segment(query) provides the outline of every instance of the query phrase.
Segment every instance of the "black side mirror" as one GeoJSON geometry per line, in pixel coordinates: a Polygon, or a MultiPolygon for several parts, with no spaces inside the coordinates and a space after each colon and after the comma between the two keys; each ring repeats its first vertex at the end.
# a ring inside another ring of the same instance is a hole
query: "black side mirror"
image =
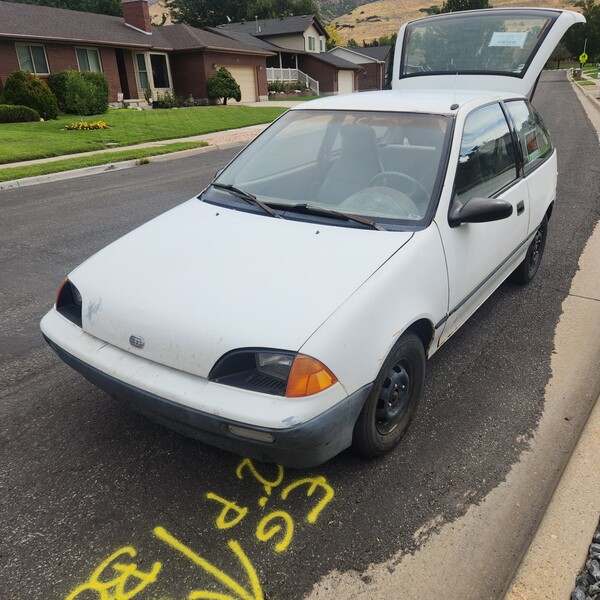
{"type": "Polygon", "coordinates": [[[449,223],[451,227],[455,227],[463,223],[477,223],[488,222],[505,219],[511,216],[513,212],[513,205],[504,200],[491,198],[473,198],[463,205],[455,200],[449,215],[449,223]]]}

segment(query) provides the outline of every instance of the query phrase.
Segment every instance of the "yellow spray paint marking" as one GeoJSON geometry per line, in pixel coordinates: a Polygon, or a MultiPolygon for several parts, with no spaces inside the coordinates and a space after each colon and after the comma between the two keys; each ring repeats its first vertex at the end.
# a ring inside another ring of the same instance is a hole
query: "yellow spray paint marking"
{"type": "MultiPolygon", "coordinates": [[[[278,473],[276,478],[272,481],[268,480],[259,474],[251,459],[246,458],[241,461],[236,470],[236,474],[239,479],[243,479],[243,470],[247,467],[250,472],[255,479],[264,486],[265,492],[267,496],[271,495],[272,488],[279,486],[282,482],[284,477],[284,468],[277,464],[278,473]]],[[[262,498],[259,502],[262,507],[266,504],[266,499],[265,497],[264,502],[262,498]]]]}
{"type": "Polygon", "coordinates": [[[127,555],[132,558],[136,556],[136,550],[131,547],[125,547],[115,552],[102,562],[92,574],[89,581],[79,586],[65,599],[72,600],[84,592],[92,591],[99,593],[99,600],[129,600],[140,592],[151,583],[155,582],[162,565],[156,561],[149,573],[142,572],[137,569],[137,564],[133,563],[126,565],[114,561],[123,555],[127,555]],[[107,581],[100,581],[101,577],[109,567],[120,574],[107,581]],[[126,592],[125,587],[130,578],[140,580],[138,584],[126,592]]]}
{"type": "Polygon", "coordinates": [[[248,511],[248,508],[239,507],[235,502],[229,501],[211,492],[210,492],[205,495],[209,499],[217,501],[223,504],[223,508],[216,521],[216,524],[219,529],[225,529],[230,528],[238,524],[246,515],[248,511]],[[227,516],[230,511],[234,511],[238,514],[227,521],[227,516]]]}
{"type": "Polygon", "coordinates": [[[312,524],[316,522],[318,516],[323,509],[334,497],[334,489],[328,484],[326,479],[322,476],[312,477],[299,480],[287,486],[282,492],[281,496],[285,501],[291,491],[300,486],[309,484],[309,488],[307,491],[307,497],[311,497],[318,487],[321,487],[325,492],[325,496],[307,516],[307,521],[312,524]]]}
{"type": "Polygon", "coordinates": [[[157,527],[153,530],[155,536],[188,558],[195,564],[212,576],[233,592],[236,596],[220,595],[204,591],[192,592],[188,598],[190,600],[202,598],[213,598],[213,600],[264,600],[262,588],[254,567],[242,549],[238,542],[232,540],[228,542],[228,546],[238,559],[245,570],[251,585],[251,592],[247,591],[236,581],[168,533],[163,527],[157,527]]]}
{"type": "Polygon", "coordinates": [[[261,520],[257,528],[256,535],[259,540],[264,542],[268,541],[276,535],[282,530],[282,525],[277,524],[271,525],[268,530],[267,528],[274,519],[281,519],[285,527],[285,533],[283,539],[275,545],[275,550],[280,553],[287,548],[292,539],[294,531],[294,524],[290,515],[283,511],[274,511],[261,520]]]}

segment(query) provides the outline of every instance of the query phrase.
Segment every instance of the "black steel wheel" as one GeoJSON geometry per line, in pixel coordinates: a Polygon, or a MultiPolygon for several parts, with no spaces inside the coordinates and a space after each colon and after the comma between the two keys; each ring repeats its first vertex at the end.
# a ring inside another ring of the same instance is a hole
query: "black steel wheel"
{"type": "Polygon", "coordinates": [[[360,454],[367,457],[374,457],[388,452],[398,444],[407,430],[413,418],[423,390],[426,360],[423,345],[418,336],[410,332],[403,335],[398,341],[384,363],[355,425],[353,437],[353,448],[360,454]]]}
{"type": "Polygon", "coordinates": [[[541,262],[545,247],[547,235],[548,223],[546,215],[537,230],[531,243],[527,251],[525,258],[510,276],[509,279],[514,282],[524,284],[528,283],[533,279],[537,272],[541,262]]]}

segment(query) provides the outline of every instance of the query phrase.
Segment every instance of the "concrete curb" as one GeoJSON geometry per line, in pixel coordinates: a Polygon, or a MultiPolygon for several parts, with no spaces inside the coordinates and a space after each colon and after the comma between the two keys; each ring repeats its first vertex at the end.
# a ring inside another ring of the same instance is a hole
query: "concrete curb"
{"type": "MultiPolygon", "coordinates": [[[[138,166],[142,166],[139,159],[120,161],[105,164],[32,177],[0,182],[0,191],[31,186],[58,181],[72,179],[102,173],[127,169],[138,166]]],[[[176,159],[189,157],[204,153],[236,147],[242,147],[249,141],[242,141],[228,142],[197,148],[188,149],[176,152],[148,157],[148,162],[165,162],[176,159]]]]}

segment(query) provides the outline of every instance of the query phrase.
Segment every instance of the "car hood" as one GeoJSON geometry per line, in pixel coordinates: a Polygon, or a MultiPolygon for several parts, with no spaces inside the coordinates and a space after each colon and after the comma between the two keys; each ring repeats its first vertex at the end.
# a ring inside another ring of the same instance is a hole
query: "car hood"
{"type": "Polygon", "coordinates": [[[149,359],[205,378],[219,357],[235,348],[254,347],[298,350],[310,335],[392,255],[412,237],[411,232],[384,232],[291,221],[222,208],[193,199],[149,222],[108,246],[68,275],[83,296],[82,322],[84,331],[106,342],[149,359]],[[137,348],[129,342],[132,335],[143,340],[143,348],[137,348]]]}

